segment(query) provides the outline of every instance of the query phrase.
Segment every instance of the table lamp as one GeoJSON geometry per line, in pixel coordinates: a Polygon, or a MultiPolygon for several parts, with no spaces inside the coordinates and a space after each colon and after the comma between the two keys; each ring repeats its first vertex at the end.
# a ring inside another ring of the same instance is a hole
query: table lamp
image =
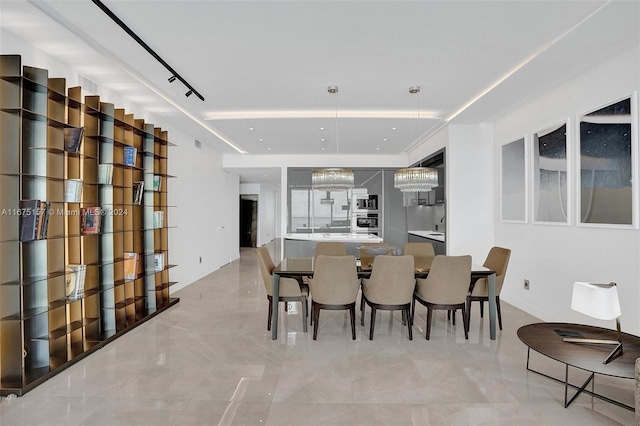
{"type": "Polygon", "coordinates": [[[575,282],[573,288],[571,308],[576,311],[592,317],[603,320],[611,320],[616,319],[617,336],[617,340],[608,340],[581,338],[562,338],[566,342],[577,343],[596,344],[615,345],[615,347],[603,363],[606,364],[623,352],[623,346],[621,338],[620,319],[621,311],[616,283],[603,284],[599,284],[583,282],[575,282]]]}

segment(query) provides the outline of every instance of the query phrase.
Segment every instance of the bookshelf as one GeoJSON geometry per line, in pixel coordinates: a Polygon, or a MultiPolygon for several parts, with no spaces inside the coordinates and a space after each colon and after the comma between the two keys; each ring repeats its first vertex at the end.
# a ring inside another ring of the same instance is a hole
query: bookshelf
{"type": "Polygon", "coordinates": [[[22,65],[20,55],[0,55],[0,235],[0,395],[22,394],[126,332],[176,303],[178,299],[170,297],[169,265],[167,185],[168,133],[109,103],[101,102],[99,96],[85,96],[83,100],[80,87],[66,88],[65,78],[49,78],[47,70],[22,65]],[[133,274],[125,277],[125,253],[137,253],[138,263],[133,274]],[[27,216],[27,205],[40,206],[41,215],[27,216]],[[166,260],[159,271],[154,266],[155,256],[160,253],[166,260]],[[163,176],[161,189],[154,191],[153,181],[155,175],[163,176]],[[163,224],[153,223],[155,211],[163,211],[163,224]],[[71,135],[82,135],[76,152],[71,135]],[[95,219],[100,227],[89,227],[89,219],[95,219]],[[84,214],[92,209],[98,213],[90,217],[84,214]],[[144,191],[139,193],[139,182],[144,182],[144,191]]]}

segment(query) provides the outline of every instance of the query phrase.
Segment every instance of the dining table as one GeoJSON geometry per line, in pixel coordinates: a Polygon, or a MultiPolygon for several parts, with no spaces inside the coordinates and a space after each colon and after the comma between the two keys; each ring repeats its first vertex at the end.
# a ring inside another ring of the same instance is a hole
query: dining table
{"type": "MultiPolygon", "coordinates": [[[[313,276],[314,272],[314,257],[285,257],[276,267],[273,272],[273,292],[272,296],[274,301],[279,300],[279,282],[281,277],[298,278],[306,276],[313,276]]],[[[496,287],[496,272],[481,265],[472,264],[469,294],[473,289],[477,280],[483,278],[487,278],[488,290],[489,319],[490,339],[495,341],[496,337],[496,299],[495,295],[496,287]]],[[[415,274],[416,278],[427,278],[433,258],[416,258],[415,265],[415,274]]],[[[271,328],[272,336],[272,340],[277,340],[278,320],[278,309],[279,303],[272,303],[272,323],[271,328]]],[[[359,278],[366,278],[370,277],[372,270],[370,265],[362,265],[357,260],[357,270],[359,278]]]]}

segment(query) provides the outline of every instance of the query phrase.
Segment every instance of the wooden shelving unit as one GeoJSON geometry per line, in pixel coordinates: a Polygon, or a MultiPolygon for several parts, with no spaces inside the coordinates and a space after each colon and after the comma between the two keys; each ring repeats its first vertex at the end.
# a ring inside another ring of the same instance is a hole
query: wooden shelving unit
{"type": "Polygon", "coordinates": [[[48,77],[47,70],[22,65],[20,55],[0,55],[0,395],[22,394],[127,331],[178,302],[169,296],[168,231],[167,181],[168,137],[166,132],[100,100],[98,96],[86,96],[83,103],[80,87],[66,88],[65,79],[48,77]],[[47,201],[48,223],[46,235],[40,239],[21,241],[21,216],[26,212],[21,206],[25,200],[47,201]],[[100,233],[83,233],[81,225],[83,208],[102,208],[100,233]],[[65,150],[65,133],[83,127],[85,132],[78,153],[65,150]],[[84,291],[70,294],[70,284],[76,278],[69,265],[84,265],[84,291]],[[125,253],[138,253],[138,267],[133,276],[125,276],[125,253]],[[69,197],[65,191],[66,185],[79,182],[82,189],[78,197],[69,197]],[[111,182],[100,179],[100,169],[105,166],[113,166],[113,176],[111,182]],[[145,190],[140,204],[134,201],[136,182],[144,182],[145,190]],[[136,148],[133,164],[125,163],[125,149],[136,148]],[[156,271],[154,263],[157,253],[164,256],[163,267],[156,271]],[[158,191],[153,190],[154,176],[162,176],[162,184],[158,191]],[[163,224],[154,223],[154,214],[162,210],[163,224]]]}

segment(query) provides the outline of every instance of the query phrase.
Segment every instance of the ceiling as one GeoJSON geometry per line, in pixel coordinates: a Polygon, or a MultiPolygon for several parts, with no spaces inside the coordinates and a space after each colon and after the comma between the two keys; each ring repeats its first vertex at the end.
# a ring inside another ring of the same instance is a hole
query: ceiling
{"type": "MultiPolygon", "coordinates": [[[[0,23],[2,28],[35,45],[106,89],[118,93],[145,111],[161,118],[163,128],[179,127],[219,152],[267,155],[296,154],[356,154],[393,155],[409,151],[418,142],[449,122],[475,124],[494,119],[508,109],[638,41],[640,14],[638,1],[198,1],[104,0],[104,4],[206,99],[185,95],[188,89],[180,81],[168,82],[172,74],[130,37],[90,0],[0,1],[0,23]],[[409,86],[422,86],[420,94],[409,94],[409,86]],[[337,95],[326,92],[329,85],[339,86],[337,95]]],[[[263,169],[240,175],[243,182],[257,182],[280,179],[279,171],[263,169]]]]}

